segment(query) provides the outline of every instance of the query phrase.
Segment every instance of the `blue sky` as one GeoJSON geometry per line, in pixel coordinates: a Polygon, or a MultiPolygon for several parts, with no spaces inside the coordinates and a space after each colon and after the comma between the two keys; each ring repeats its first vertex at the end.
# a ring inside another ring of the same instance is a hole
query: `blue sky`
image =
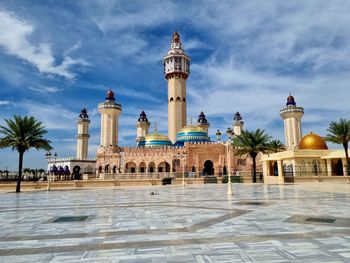
{"type": "MultiPolygon", "coordinates": [[[[86,106],[91,120],[89,157],[94,157],[99,144],[100,120],[96,105],[104,99],[106,90],[112,88],[123,108],[120,124],[119,145],[135,145],[135,123],[141,110],[145,110],[152,124],[157,121],[160,132],[167,133],[167,85],[162,74],[162,58],[169,48],[173,30],[179,31],[184,48],[192,59],[190,76],[187,83],[188,116],[197,117],[199,112],[203,109],[211,124],[210,135],[213,140],[216,129],[225,130],[231,123],[235,110],[241,111],[247,129],[263,128],[272,136],[284,140],[282,121],[278,113],[290,92],[295,96],[298,106],[304,106],[303,133],[314,132],[324,135],[330,121],[349,117],[350,109],[350,2],[346,0],[330,1],[263,1],[150,1],[70,1],[66,0],[56,1],[10,1],[2,0],[0,6],[0,123],[4,124],[4,118],[11,118],[13,114],[32,115],[42,121],[48,130],[47,136],[60,157],[75,155],[76,119],[81,109],[86,106]]],[[[45,167],[44,151],[30,150],[25,157],[25,167],[45,167]]],[[[0,169],[17,167],[17,154],[9,150],[0,150],[0,169]]]]}

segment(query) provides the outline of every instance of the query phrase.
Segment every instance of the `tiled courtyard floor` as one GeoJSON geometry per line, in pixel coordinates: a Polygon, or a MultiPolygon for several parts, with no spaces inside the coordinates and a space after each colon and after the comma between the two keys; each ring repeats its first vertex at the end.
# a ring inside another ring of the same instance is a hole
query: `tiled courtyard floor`
{"type": "Polygon", "coordinates": [[[234,184],[234,196],[228,198],[226,194],[226,185],[176,186],[56,191],[24,192],[20,194],[10,193],[0,193],[0,262],[148,262],[350,262],[350,184],[336,184],[315,183],[311,184],[289,185],[234,184]],[[158,194],[150,195],[157,188],[158,194]]]}

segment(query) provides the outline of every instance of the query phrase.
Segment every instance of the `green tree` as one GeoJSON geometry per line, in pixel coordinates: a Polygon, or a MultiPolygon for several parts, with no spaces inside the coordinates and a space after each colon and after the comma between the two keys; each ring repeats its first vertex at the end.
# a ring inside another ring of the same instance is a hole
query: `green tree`
{"type": "Polygon", "coordinates": [[[269,149],[268,145],[269,139],[270,141],[270,136],[266,134],[264,130],[259,129],[252,131],[242,130],[242,134],[234,138],[233,143],[236,148],[237,148],[236,153],[241,156],[244,155],[248,155],[252,158],[253,162],[253,182],[256,183],[256,158],[259,153],[267,153],[269,149]]]}
{"type": "Polygon", "coordinates": [[[276,153],[278,152],[285,151],[286,149],[286,148],[282,141],[278,140],[271,140],[268,144],[269,151],[268,149],[268,151],[272,153],[276,153]]]}
{"type": "Polygon", "coordinates": [[[27,116],[23,117],[14,115],[14,119],[4,119],[8,127],[0,126],[0,134],[4,135],[0,139],[0,148],[5,148],[10,147],[14,150],[18,151],[19,156],[18,175],[16,190],[16,192],[20,192],[20,187],[22,176],[23,157],[25,152],[31,148],[40,149],[51,150],[52,148],[50,145],[51,141],[44,139],[43,137],[47,132],[43,126],[41,122],[37,121],[34,117],[29,117],[27,116]]]}
{"type": "Polygon", "coordinates": [[[344,149],[346,158],[347,166],[347,174],[350,175],[350,164],[348,152],[348,146],[350,139],[350,120],[345,119],[341,118],[339,122],[333,121],[329,124],[329,128],[327,129],[328,133],[325,138],[327,142],[328,141],[337,144],[342,144],[342,145],[344,149]]]}

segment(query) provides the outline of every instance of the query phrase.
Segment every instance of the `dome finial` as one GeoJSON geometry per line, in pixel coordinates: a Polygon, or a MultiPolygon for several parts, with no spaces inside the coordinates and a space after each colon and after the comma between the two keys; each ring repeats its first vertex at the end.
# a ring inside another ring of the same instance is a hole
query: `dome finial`
{"type": "Polygon", "coordinates": [[[180,43],[180,36],[178,32],[176,30],[173,34],[172,39],[172,43],[180,43]]]}

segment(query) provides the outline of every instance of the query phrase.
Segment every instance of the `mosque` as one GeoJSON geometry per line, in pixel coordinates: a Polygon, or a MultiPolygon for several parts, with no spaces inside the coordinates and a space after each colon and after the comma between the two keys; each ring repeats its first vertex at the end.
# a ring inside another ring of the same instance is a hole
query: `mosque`
{"type": "Polygon", "coordinates": [[[184,174],[188,177],[197,177],[208,175],[219,177],[226,174],[236,172],[246,173],[251,171],[251,159],[236,156],[234,147],[231,142],[234,136],[240,135],[244,124],[243,120],[239,112],[234,115],[232,126],[227,131],[229,141],[221,142],[221,132],[215,133],[216,141],[211,141],[208,135],[208,130],[210,125],[204,112],[200,112],[196,123],[187,124],[186,82],[190,74],[190,57],[185,53],[178,33],[174,31],[170,48],[163,60],[164,70],[164,76],[168,83],[168,135],[158,133],[156,125],[153,133],[149,133],[150,123],[145,111],[141,112],[136,122],[136,147],[120,147],[118,143],[119,117],[122,112],[122,105],[116,102],[115,94],[112,90],[108,90],[104,102],[98,103],[98,110],[101,115],[101,124],[100,143],[95,160],[87,160],[90,121],[85,109],[80,113],[77,123],[78,128],[77,141],[77,155],[73,158],[48,158],[48,168],[51,174],[68,174],[75,179],[87,179],[96,177],[100,179],[111,179],[119,176],[132,175],[147,178],[158,177],[175,178],[184,174]]]}
{"type": "Polygon", "coordinates": [[[345,152],[344,150],[329,149],[324,139],[320,136],[312,132],[302,137],[302,126],[301,119],[304,114],[304,109],[297,106],[294,97],[290,95],[287,99],[286,106],[280,110],[280,115],[284,121],[284,127],[286,151],[265,155],[262,156],[264,183],[279,183],[299,181],[314,181],[316,177],[319,180],[340,180],[347,179],[347,170],[345,152]]]}

